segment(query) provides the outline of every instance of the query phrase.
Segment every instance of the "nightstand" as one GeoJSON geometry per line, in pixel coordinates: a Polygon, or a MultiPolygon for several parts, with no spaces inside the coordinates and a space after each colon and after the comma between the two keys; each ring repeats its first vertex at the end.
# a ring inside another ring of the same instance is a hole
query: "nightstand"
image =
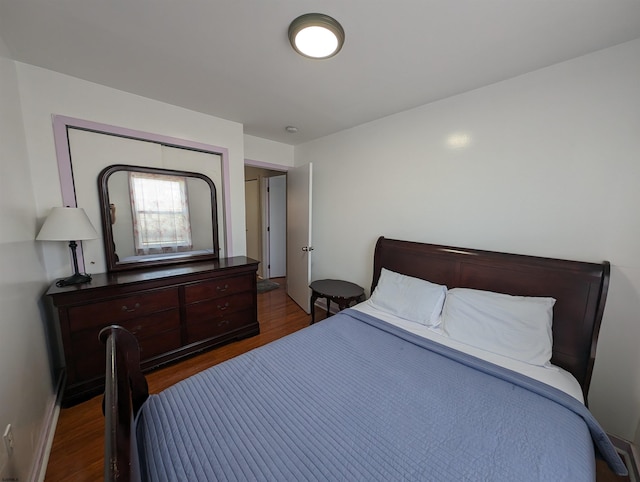
{"type": "Polygon", "coordinates": [[[312,291],[310,302],[311,306],[311,313],[312,317],[311,324],[315,323],[315,301],[319,298],[325,298],[327,301],[327,318],[330,314],[330,305],[331,301],[337,303],[339,310],[345,309],[353,303],[364,301],[365,297],[364,289],[357,284],[341,280],[326,279],[322,280],[317,280],[311,283],[309,287],[312,291]]]}

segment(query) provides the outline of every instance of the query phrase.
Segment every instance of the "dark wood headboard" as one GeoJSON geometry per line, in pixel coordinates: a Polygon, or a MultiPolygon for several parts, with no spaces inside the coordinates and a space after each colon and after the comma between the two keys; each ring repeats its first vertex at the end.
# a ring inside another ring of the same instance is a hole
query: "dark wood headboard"
{"type": "Polygon", "coordinates": [[[552,297],[556,299],[553,320],[553,350],[552,363],[565,369],[573,374],[580,384],[586,402],[596,353],[596,346],[607,294],[610,272],[609,262],[595,263],[573,261],[503,253],[387,239],[381,236],[377,241],[374,257],[374,270],[371,291],[375,290],[382,268],[445,285],[449,288],[460,287],[493,291],[512,295],[552,297]]]}

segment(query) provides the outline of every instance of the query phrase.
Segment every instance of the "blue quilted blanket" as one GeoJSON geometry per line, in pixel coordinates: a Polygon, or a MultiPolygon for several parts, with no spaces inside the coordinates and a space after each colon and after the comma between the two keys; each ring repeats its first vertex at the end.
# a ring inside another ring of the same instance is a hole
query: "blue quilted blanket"
{"type": "Polygon", "coordinates": [[[198,374],[148,399],[138,417],[137,424],[141,469],[145,479],[152,481],[359,481],[579,481],[595,481],[594,444],[617,472],[626,470],[606,436],[588,410],[569,395],[534,380],[423,339],[355,310],[346,310],[326,320],[198,374]]]}

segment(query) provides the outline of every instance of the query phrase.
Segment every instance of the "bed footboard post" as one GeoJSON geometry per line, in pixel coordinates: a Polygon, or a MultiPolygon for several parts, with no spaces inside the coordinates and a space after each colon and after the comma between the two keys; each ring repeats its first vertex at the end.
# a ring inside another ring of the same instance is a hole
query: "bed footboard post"
{"type": "Polygon", "coordinates": [[[136,338],[121,326],[112,325],[101,330],[99,338],[106,346],[106,359],[105,390],[103,402],[103,410],[105,418],[105,442],[104,481],[140,481],[140,476],[137,455],[134,419],[143,404],[148,397],[148,386],[145,378],[140,369],[139,347],[136,338]]]}

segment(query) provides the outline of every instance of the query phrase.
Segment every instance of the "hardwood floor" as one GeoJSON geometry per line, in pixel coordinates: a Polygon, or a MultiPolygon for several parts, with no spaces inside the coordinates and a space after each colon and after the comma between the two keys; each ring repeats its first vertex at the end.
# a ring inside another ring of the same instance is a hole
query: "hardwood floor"
{"type": "MultiPolygon", "coordinates": [[[[53,482],[70,481],[78,482],[103,480],[103,453],[104,429],[101,402],[102,397],[98,396],[81,404],[61,410],[46,473],[45,480],[53,482]]],[[[285,293],[285,279],[274,279],[281,285],[278,289],[258,295],[258,315],[261,331],[259,335],[232,343],[147,374],[150,392],[157,393],[185,378],[216,364],[303,328],[309,325],[310,317],[294,302],[285,293]]],[[[598,464],[597,482],[629,481],[629,478],[617,477],[610,473],[606,465],[598,464]]],[[[316,313],[316,319],[321,320],[325,318],[324,310],[318,309],[316,313]]]]}

